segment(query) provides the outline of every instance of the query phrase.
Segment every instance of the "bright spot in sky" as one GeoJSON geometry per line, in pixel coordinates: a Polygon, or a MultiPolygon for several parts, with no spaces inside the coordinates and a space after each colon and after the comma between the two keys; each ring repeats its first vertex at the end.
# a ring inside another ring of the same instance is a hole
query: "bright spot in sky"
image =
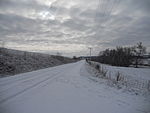
{"type": "Polygon", "coordinates": [[[55,16],[48,11],[43,11],[39,13],[40,18],[44,20],[49,20],[47,19],[54,20],[55,20],[55,16]]]}

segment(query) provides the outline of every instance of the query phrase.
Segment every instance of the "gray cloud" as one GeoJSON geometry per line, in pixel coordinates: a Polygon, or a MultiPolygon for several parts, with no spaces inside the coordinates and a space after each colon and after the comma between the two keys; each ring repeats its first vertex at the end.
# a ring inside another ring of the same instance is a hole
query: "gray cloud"
{"type": "Polygon", "coordinates": [[[150,40],[150,14],[149,16],[150,8],[150,0],[102,0],[99,4],[97,0],[78,0],[74,1],[66,0],[44,0],[0,0],[0,40],[5,42],[5,47],[15,48],[19,48],[24,50],[35,51],[55,52],[60,51],[67,55],[72,56],[76,54],[81,55],[79,54],[87,55],[87,49],[90,45],[95,51],[94,55],[99,51],[106,48],[111,48],[119,45],[124,46],[129,45],[133,45],[140,41],[144,42],[144,45],[149,46],[150,40]]]}

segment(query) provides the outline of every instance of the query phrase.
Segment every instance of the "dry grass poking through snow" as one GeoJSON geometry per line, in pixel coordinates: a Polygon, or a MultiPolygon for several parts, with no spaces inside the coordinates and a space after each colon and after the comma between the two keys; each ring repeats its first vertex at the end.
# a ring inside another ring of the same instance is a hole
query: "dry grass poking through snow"
{"type": "Polygon", "coordinates": [[[127,89],[129,91],[142,92],[144,94],[148,92],[150,92],[150,79],[149,72],[150,74],[150,69],[136,68],[117,67],[113,66],[106,65],[91,61],[88,61],[87,64],[88,68],[90,68],[90,73],[94,73],[92,75],[99,78],[107,80],[107,84],[111,86],[114,86],[120,89],[121,88],[127,89]]]}

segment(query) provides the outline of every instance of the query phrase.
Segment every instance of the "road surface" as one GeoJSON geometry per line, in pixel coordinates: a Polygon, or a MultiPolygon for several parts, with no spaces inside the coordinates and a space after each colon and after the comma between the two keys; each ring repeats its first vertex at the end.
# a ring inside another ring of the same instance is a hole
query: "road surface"
{"type": "Polygon", "coordinates": [[[121,92],[114,88],[109,87],[104,84],[98,83],[88,78],[91,75],[87,71],[85,67],[85,61],[80,61],[76,63],[67,64],[50,68],[40,70],[26,73],[0,79],[0,113],[146,113],[148,112],[147,108],[148,104],[144,103],[144,97],[141,97],[121,92]]]}

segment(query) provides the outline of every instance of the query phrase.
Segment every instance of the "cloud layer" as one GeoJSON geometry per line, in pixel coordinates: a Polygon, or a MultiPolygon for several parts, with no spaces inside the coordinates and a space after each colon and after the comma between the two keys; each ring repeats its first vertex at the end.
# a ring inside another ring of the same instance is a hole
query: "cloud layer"
{"type": "Polygon", "coordinates": [[[64,53],[62,54],[69,56],[78,55],[88,55],[88,47],[92,47],[94,55],[98,54],[99,51],[108,48],[112,48],[118,46],[118,45],[123,46],[133,45],[140,41],[150,50],[150,14],[149,16],[150,8],[150,0],[81,0],[75,0],[77,1],[69,0],[0,0],[0,41],[5,42],[5,46],[11,48],[32,51],[45,52],[53,54],[59,52],[64,53]]]}

